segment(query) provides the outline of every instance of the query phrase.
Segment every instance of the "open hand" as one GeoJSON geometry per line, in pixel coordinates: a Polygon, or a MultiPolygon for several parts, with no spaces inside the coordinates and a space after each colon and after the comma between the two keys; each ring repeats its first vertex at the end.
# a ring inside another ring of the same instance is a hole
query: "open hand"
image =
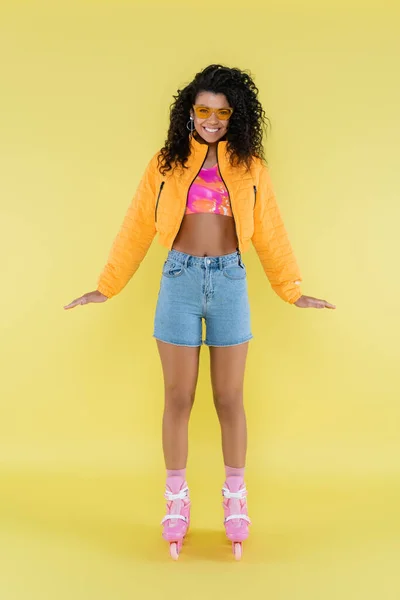
{"type": "Polygon", "coordinates": [[[294,304],[300,308],[315,308],[319,309],[323,308],[336,309],[336,306],[327,302],[327,301],[308,296],[302,295],[294,304]]]}
{"type": "Polygon", "coordinates": [[[97,290],[94,291],[87,293],[80,297],[74,300],[69,304],[63,307],[65,309],[69,309],[74,307],[78,305],[82,305],[90,303],[98,303],[105,302],[109,298],[97,290]]]}

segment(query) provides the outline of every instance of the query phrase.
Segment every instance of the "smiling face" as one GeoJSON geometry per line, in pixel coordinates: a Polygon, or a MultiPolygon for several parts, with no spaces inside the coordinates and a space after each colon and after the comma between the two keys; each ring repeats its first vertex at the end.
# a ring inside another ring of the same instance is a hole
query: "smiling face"
{"type": "MultiPolygon", "coordinates": [[[[190,111],[190,116],[192,116],[194,120],[194,125],[197,132],[207,143],[215,143],[225,135],[229,126],[230,119],[224,120],[220,120],[214,111],[208,118],[203,119],[198,117],[192,108],[190,111]]],[[[231,108],[225,95],[221,93],[215,94],[211,92],[202,91],[196,97],[195,104],[207,107],[212,109],[231,108]]]]}

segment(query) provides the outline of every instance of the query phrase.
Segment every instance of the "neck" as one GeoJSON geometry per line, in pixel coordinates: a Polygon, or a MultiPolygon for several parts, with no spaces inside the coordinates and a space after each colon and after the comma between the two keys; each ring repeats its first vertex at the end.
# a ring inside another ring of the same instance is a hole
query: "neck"
{"type": "Polygon", "coordinates": [[[208,145],[209,148],[213,151],[215,151],[217,147],[218,142],[222,140],[218,140],[217,142],[208,142],[205,140],[195,131],[193,134],[193,136],[197,142],[203,144],[208,145]]]}

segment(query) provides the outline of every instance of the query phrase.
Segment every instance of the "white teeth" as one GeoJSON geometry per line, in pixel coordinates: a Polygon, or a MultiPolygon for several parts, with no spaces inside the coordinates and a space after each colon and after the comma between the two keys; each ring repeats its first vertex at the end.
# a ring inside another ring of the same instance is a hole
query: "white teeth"
{"type": "Polygon", "coordinates": [[[218,127],[217,129],[212,129],[204,127],[205,130],[209,132],[213,132],[211,133],[218,131],[218,127]]]}

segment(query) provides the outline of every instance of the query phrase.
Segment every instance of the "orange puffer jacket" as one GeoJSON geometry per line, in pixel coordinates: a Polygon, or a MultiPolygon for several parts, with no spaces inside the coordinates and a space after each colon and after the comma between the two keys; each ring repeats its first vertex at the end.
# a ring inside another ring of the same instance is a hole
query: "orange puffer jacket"
{"type": "MultiPolygon", "coordinates": [[[[208,145],[191,137],[191,151],[185,169],[162,175],[157,168],[158,151],[150,160],[129,206],[118,234],[114,241],[106,264],[99,278],[97,290],[109,298],[119,293],[138,269],[148,250],[155,235],[159,233],[159,243],[170,250],[180,227],[185,211],[189,187],[196,177],[206,159],[208,145]]],[[[227,141],[222,140],[217,143],[217,157],[220,173],[228,191],[237,233],[239,250],[242,254],[248,250],[252,241],[273,290],[285,301],[292,304],[302,295],[300,288],[302,277],[277,204],[268,169],[261,159],[254,157],[250,170],[246,172],[245,167],[231,167],[226,150],[227,141]]]]}

